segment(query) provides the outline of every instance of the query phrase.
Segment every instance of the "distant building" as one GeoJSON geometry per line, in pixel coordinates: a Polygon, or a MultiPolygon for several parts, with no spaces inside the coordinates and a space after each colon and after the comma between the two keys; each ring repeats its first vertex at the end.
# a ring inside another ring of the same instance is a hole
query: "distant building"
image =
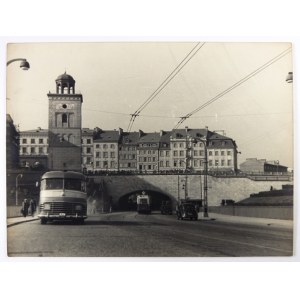
{"type": "Polygon", "coordinates": [[[19,151],[20,163],[20,167],[29,168],[41,168],[48,169],[48,149],[49,145],[48,134],[48,130],[46,129],[39,128],[33,130],[29,130],[20,132],[20,147],[19,151]]]}
{"type": "MultiPolygon", "coordinates": [[[[205,167],[205,150],[207,150],[208,170],[212,172],[231,172],[237,170],[237,147],[234,141],[228,137],[219,134],[205,129],[179,129],[171,131],[165,131],[146,133],[142,131],[134,132],[124,132],[121,128],[117,130],[108,130],[83,128],[81,132],[81,158],[76,158],[81,164],[81,170],[86,172],[111,171],[123,171],[152,173],[166,171],[203,171],[205,167]]],[[[23,167],[31,167],[38,162],[42,165],[51,169],[51,156],[49,156],[49,146],[48,139],[49,131],[46,129],[37,128],[39,129],[20,132],[20,162],[23,167]]],[[[258,169],[258,163],[253,167],[251,172],[258,172],[264,168],[258,169]]],[[[280,165],[277,170],[282,170],[280,165]]]]}
{"type": "Polygon", "coordinates": [[[19,164],[19,133],[13,122],[13,120],[9,114],[6,114],[6,165],[7,169],[13,169],[18,168],[19,164]]]}
{"type": "Polygon", "coordinates": [[[87,128],[83,128],[82,131],[81,135],[82,139],[82,154],[81,152],[82,157],[81,162],[82,160],[82,170],[86,171],[86,172],[95,170],[94,169],[93,163],[94,159],[94,149],[93,145],[94,141],[94,137],[97,133],[99,129],[100,128],[95,128],[94,130],[87,128]]]}
{"type": "Polygon", "coordinates": [[[287,173],[288,169],[288,167],[280,165],[278,161],[267,161],[266,159],[248,158],[246,161],[240,164],[240,169],[243,173],[250,174],[257,174],[262,173],[267,174],[265,173],[274,174],[278,174],[287,173]]]}
{"type": "Polygon", "coordinates": [[[140,131],[138,132],[123,132],[120,140],[119,149],[119,170],[122,171],[126,171],[133,172],[137,170],[137,154],[138,142],[141,136],[142,132],[140,131]]]}
{"type": "Polygon", "coordinates": [[[94,171],[118,171],[119,166],[118,163],[118,148],[120,137],[121,131],[111,130],[101,130],[94,138],[93,144],[94,154],[93,161],[94,171]]]}

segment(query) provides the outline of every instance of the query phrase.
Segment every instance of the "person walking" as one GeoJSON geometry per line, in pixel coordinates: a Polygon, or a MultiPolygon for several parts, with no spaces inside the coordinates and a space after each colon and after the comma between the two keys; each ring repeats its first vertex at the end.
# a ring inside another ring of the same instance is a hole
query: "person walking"
{"type": "Polygon", "coordinates": [[[31,198],[29,204],[32,218],[33,216],[34,218],[34,214],[36,210],[36,204],[35,200],[31,198]]]}
{"type": "Polygon", "coordinates": [[[28,214],[29,204],[29,203],[28,199],[25,198],[23,201],[22,206],[22,213],[25,218],[28,214]]]}

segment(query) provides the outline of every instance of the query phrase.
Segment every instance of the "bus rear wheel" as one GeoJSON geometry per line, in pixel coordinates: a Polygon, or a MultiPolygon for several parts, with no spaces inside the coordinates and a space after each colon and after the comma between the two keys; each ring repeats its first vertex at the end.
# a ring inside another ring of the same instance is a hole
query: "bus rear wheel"
{"type": "Polygon", "coordinates": [[[41,224],[46,224],[47,223],[47,219],[45,218],[41,218],[40,221],[41,224]]]}
{"type": "Polygon", "coordinates": [[[73,220],[74,225],[75,224],[82,225],[84,224],[84,219],[79,219],[77,220],[73,220]]]}

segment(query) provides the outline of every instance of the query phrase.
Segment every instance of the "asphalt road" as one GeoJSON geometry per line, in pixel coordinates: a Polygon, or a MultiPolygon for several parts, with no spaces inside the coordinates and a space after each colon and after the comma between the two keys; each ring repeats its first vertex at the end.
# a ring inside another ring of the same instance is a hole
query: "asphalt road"
{"type": "Polygon", "coordinates": [[[117,212],[90,217],[86,220],[84,225],[76,225],[66,222],[54,222],[43,225],[37,220],[16,225],[7,228],[8,256],[13,257],[254,257],[277,256],[291,256],[293,252],[293,231],[291,227],[280,226],[275,224],[255,223],[240,223],[213,219],[193,221],[180,221],[173,215],[162,215],[157,212],[150,215],[140,215],[135,212],[117,212]]]}

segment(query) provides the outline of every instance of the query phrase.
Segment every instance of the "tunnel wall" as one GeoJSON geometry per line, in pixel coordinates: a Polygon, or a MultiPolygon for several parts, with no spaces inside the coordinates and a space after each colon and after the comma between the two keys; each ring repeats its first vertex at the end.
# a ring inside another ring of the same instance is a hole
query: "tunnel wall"
{"type": "MultiPolygon", "coordinates": [[[[107,195],[111,200],[114,205],[118,205],[119,200],[123,195],[143,190],[150,190],[161,193],[169,197],[174,203],[179,199],[185,199],[185,193],[184,186],[187,181],[187,196],[191,199],[201,199],[201,190],[200,177],[203,184],[203,175],[180,175],[136,175],[124,176],[114,175],[112,176],[91,176],[96,183],[103,181],[105,190],[107,195]]],[[[220,205],[222,199],[231,199],[235,201],[239,201],[246,198],[251,194],[270,190],[271,185],[275,189],[281,189],[282,185],[293,182],[281,181],[254,181],[247,178],[220,178],[208,176],[208,204],[212,206],[220,205]]]]}

